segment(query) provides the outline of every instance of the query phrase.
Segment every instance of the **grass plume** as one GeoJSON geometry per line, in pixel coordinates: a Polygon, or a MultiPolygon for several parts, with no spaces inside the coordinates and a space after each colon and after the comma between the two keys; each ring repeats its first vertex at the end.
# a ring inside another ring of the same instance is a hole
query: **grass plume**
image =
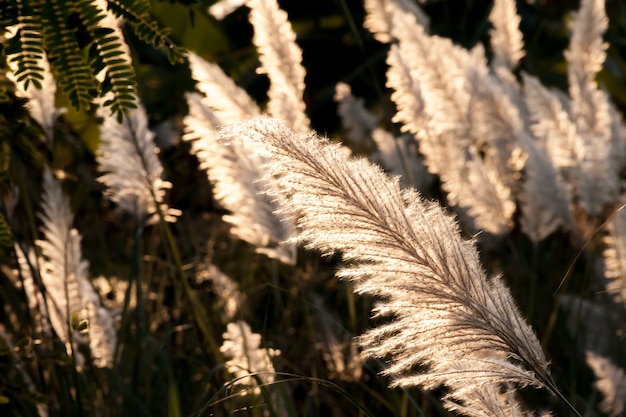
{"type": "Polygon", "coordinates": [[[222,137],[225,142],[254,141],[267,157],[267,168],[279,181],[280,192],[287,200],[286,206],[295,214],[300,231],[299,238],[311,249],[315,248],[328,255],[340,250],[346,265],[337,275],[354,281],[357,292],[376,296],[380,301],[375,314],[392,319],[360,336],[360,341],[367,354],[388,359],[389,365],[383,372],[391,377],[393,386],[421,386],[430,390],[444,384],[452,391],[446,396],[451,403],[467,406],[464,399],[467,393],[478,394],[488,387],[498,394],[508,383],[552,388],[547,362],[536,337],[519,312],[509,292],[500,277],[487,277],[480,264],[474,242],[462,240],[456,221],[437,204],[425,201],[414,191],[400,188],[397,179],[389,178],[376,166],[363,159],[347,160],[338,146],[314,135],[296,134],[279,121],[268,119],[255,119],[222,131],[222,137]],[[421,372],[407,372],[417,366],[421,372]]]}

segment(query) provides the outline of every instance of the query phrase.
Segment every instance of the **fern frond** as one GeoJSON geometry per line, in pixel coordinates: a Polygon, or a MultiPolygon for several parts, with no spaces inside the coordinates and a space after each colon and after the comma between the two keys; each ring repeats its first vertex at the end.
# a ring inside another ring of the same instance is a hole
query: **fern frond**
{"type": "Polygon", "coordinates": [[[6,250],[14,246],[13,238],[9,224],[8,224],[4,214],[0,213],[0,250],[6,250]]]}
{"type": "Polygon", "coordinates": [[[7,51],[8,61],[13,69],[17,82],[22,84],[24,90],[28,91],[32,84],[34,88],[41,89],[44,78],[43,69],[40,64],[44,61],[45,52],[43,45],[42,34],[43,30],[41,16],[41,9],[39,4],[28,1],[17,2],[16,10],[18,23],[17,25],[18,31],[7,43],[7,51]]]}
{"type": "Polygon", "coordinates": [[[515,2],[514,0],[495,0],[489,16],[489,20],[494,27],[490,31],[490,40],[494,55],[493,62],[493,67],[503,67],[512,70],[516,67],[520,59],[525,55],[523,37],[519,27],[521,19],[517,13],[515,2]]]}
{"type": "Polygon", "coordinates": [[[9,0],[1,3],[3,13],[0,16],[0,27],[5,28],[17,25],[19,24],[19,17],[20,13],[18,11],[20,7],[23,7],[23,5],[18,3],[18,0],[9,0]]]}
{"type": "Polygon", "coordinates": [[[384,175],[381,169],[362,159],[346,160],[339,147],[314,135],[295,134],[278,121],[258,119],[237,125],[222,132],[223,140],[251,142],[264,149],[270,172],[279,179],[280,191],[298,218],[299,237],[307,246],[328,255],[340,250],[347,265],[339,272],[339,276],[353,280],[356,292],[374,295],[380,299],[379,313],[392,316],[389,321],[361,336],[360,341],[368,355],[389,359],[384,373],[392,377],[394,386],[434,388],[442,384],[450,389],[448,397],[463,405],[466,392],[492,386],[495,393],[508,384],[553,387],[547,363],[536,336],[521,316],[508,290],[499,277],[487,278],[481,266],[474,242],[462,240],[458,226],[436,203],[425,202],[415,191],[400,188],[397,181],[384,175]],[[422,373],[411,373],[417,364],[421,366],[422,373]]]}
{"type": "Polygon", "coordinates": [[[42,7],[42,16],[44,43],[48,51],[48,56],[53,74],[64,94],[68,96],[72,105],[76,109],[88,109],[95,94],[96,83],[88,63],[77,42],[73,29],[68,26],[70,16],[74,10],[71,5],[59,0],[46,0],[42,7]]]}
{"type": "Polygon", "coordinates": [[[269,100],[267,110],[270,116],[287,120],[294,130],[304,132],[310,130],[310,122],[305,112],[306,106],[303,100],[303,96],[305,89],[305,70],[301,63],[302,59],[302,52],[296,42],[296,37],[287,18],[287,13],[278,7],[277,0],[249,0],[245,3],[250,9],[249,19],[254,28],[253,42],[257,48],[261,65],[257,72],[267,74],[270,80],[268,95],[269,100]]]}
{"type": "Polygon", "coordinates": [[[125,21],[132,26],[139,39],[156,47],[162,47],[166,50],[170,63],[183,62],[186,54],[186,50],[178,46],[168,38],[169,31],[165,29],[160,28],[157,22],[151,17],[150,12],[151,6],[149,1],[145,0],[107,0],[109,9],[118,17],[124,18],[125,21]]]}
{"type": "Polygon", "coordinates": [[[272,179],[266,179],[264,170],[248,158],[248,154],[252,152],[249,145],[237,143],[227,146],[217,141],[217,128],[221,126],[221,122],[204,103],[204,99],[197,94],[186,94],[189,113],[184,119],[185,131],[183,139],[191,142],[191,150],[197,157],[200,162],[200,167],[205,170],[212,185],[215,199],[232,213],[222,218],[232,226],[231,233],[235,236],[254,245],[257,252],[291,265],[296,263],[296,249],[294,243],[287,241],[294,235],[294,227],[291,220],[281,210],[280,202],[267,194],[266,190],[273,188],[272,179]]]}
{"type": "Polygon", "coordinates": [[[56,99],[56,91],[57,85],[51,73],[48,61],[42,55],[41,60],[37,61],[37,65],[41,72],[42,78],[38,88],[28,88],[26,79],[20,82],[17,76],[17,66],[13,63],[9,63],[12,71],[7,72],[7,76],[14,81],[20,94],[28,99],[27,107],[31,115],[41,127],[44,133],[46,139],[50,142],[54,136],[54,127],[56,120],[61,114],[65,112],[65,108],[57,108],[55,103],[56,99]]]}
{"type": "Polygon", "coordinates": [[[101,65],[105,73],[105,78],[110,82],[112,94],[109,100],[104,103],[105,107],[110,107],[112,113],[116,115],[118,122],[122,122],[123,114],[128,110],[137,107],[136,100],[136,93],[135,74],[132,64],[129,50],[123,39],[122,33],[114,19],[105,12],[106,0],[80,0],[77,6],[83,25],[93,40],[96,55],[91,65],[97,71],[101,65]]]}
{"type": "Polygon", "coordinates": [[[140,225],[146,224],[155,219],[160,209],[167,221],[175,221],[180,211],[168,207],[165,201],[166,190],[171,188],[171,183],[163,179],[163,168],[158,156],[159,149],[154,142],[154,134],[149,130],[147,117],[142,105],[125,115],[121,124],[108,116],[104,107],[100,106],[97,111],[97,115],[104,120],[100,125],[100,132],[101,138],[96,157],[98,163],[99,171],[105,173],[97,179],[107,187],[106,194],[125,211],[135,216],[140,225]]]}

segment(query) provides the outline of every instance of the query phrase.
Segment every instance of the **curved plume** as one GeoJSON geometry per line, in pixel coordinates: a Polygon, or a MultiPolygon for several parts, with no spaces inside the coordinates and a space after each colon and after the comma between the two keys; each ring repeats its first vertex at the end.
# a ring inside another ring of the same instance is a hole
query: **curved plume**
{"type": "MultiPolygon", "coordinates": [[[[499,277],[487,278],[481,266],[474,242],[462,240],[456,223],[439,205],[425,201],[414,191],[401,189],[397,179],[391,179],[378,167],[363,159],[347,160],[339,146],[314,135],[296,134],[281,123],[270,119],[254,119],[222,131],[222,139],[229,142],[243,141],[255,143],[267,159],[267,168],[279,181],[280,191],[288,207],[298,219],[299,237],[307,246],[329,254],[340,251],[347,265],[339,272],[339,276],[354,280],[357,292],[375,295],[381,300],[376,315],[392,317],[387,322],[361,336],[360,341],[367,354],[388,359],[389,367],[383,372],[393,378],[392,385],[403,386],[419,385],[427,389],[443,385],[449,387],[448,408],[470,407],[486,389],[501,394],[509,383],[547,387],[553,386],[546,361],[536,336],[521,316],[508,290],[499,277]],[[422,373],[409,372],[416,366],[422,366],[422,373]]],[[[500,395],[502,408],[509,407],[503,400],[510,397],[500,395]]]]}

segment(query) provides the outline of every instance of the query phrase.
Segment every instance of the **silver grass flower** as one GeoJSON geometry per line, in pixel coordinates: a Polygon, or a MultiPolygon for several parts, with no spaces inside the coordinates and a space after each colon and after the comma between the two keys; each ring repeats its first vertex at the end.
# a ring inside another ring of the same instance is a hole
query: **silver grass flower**
{"type": "Polygon", "coordinates": [[[603,398],[599,406],[601,411],[611,417],[617,417],[623,415],[626,404],[626,372],[609,359],[596,354],[591,351],[587,351],[585,358],[588,365],[592,370],[596,378],[595,387],[601,394],[603,398]]]}
{"type": "Polygon", "coordinates": [[[468,79],[473,91],[472,95],[480,104],[474,112],[473,128],[477,130],[476,136],[484,138],[491,145],[485,151],[488,157],[493,158],[501,176],[515,177],[515,173],[523,170],[524,177],[519,194],[521,209],[521,228],[535,242],[542,240],[561,226],[573,230],[573,220],[569,205],[570,199],[566,189],[562,183],[554,166],[546,153],[530,135],[517,107],[511,102],[494,76],[479,68],[468,69],[468,79]],[[516,162],[516,154],[520,155],[516,162]]]}
{"type": "Polygon", "coordinates": [[[574,176],[577,175],[578,161],[582,159],[584,151],[582,140],[578,134],[576,126],[570,117],[568,112],[557,92],[544,87],[537,78],[526,73],[522,73],[523,81],[524,97],[529,114],[530,128],[532,134],[549,156],[553,164],[567,183],[572,185],[575,181],[574,176]]]}
{"type": "Polygon", "coordinates": [[[97,179],[106,186],[106,195],[123,210],[133,215],[141,225],[156,221],[160,209],[166,221],[174,222],[181,211],[169,208],[164,199],[167,190],[171,187],[171,183],[163,179],[163,168],[158,156],[159,149],[154,142],[154,135],[148,127],[148,122],[144,107],[140,106],[124,115],[122,123],[118,123],[102,105],[97,109],[97,116],[103,119],[100,125],[100,143],[96,157],[99,171],[105,173],[97,179]]]}
{"type": "MultiPolygon", "coordinates": [[[[452,44],[449,40],[428,35],[412,15],[390,1],[388,5],[388,13],[393,22],[392,33],[399,42],[391,47],[388,57],[388,86],[394,89],[392,97],[399,109],[393,121],[403,122],[405,129],[416,135],[430,171],[440,176],[451,203],[465,209],[475,223],[475,227],[496,234],[504,233],[512,227],[512,216],[515,210],[513,194],[519,194],[522,205],[522,229],[535,241],[541,240],[561,225],[570,223],[569,200],[550,161],[536,145],[526,130],[520,89],[507,67],[500,65],[499,78],[490,73],[482,48],[467,51],[452,44]],[[522,170],[526,171],[525,183],[520,182],[522,170]]],[[[495,13],[516,15],[514,6],[497,5],[495,13]]],[[[512,49],[524,47],[522,41],[510,40],[518,46],[508,45],[512,49]]],[[[515,28],[500,28],[509,32],[515,28]]]]}
{"type": "Polygon", "coordinates": [[[467,78],[468,68],[486,68],[486,59],[479,49],[471,52],[454,45],[449,39],[428,35],[412,13],[407,12],[397,3],[389,0],[386,4],[387,18],[393,20],[392,35],[399,42],[391,47],[388,57],[388,87],[395,89],[392,99],[397,103],[398,111],[393,120],[404,124],[403,129],[415,134],[420,143],[420,152],[424,155],[429,171],[440,176],[443,190],[447,192],[451,204],[459,207],[465,218],[469,214],[470,226],[496,234],[505,233],[513,227],[512,216],[516,208],[512,195],[510,176],[503,176],[494,160],[482,159],[479,150],[484,148],[485,142],[473,132],[471,114],[474,102],[467,78]]]}
{"type": "Polygon", "coordinates": [[[516,67],[520,59],[525,55],[523,37],[519,27],[521,19],[517,13],[515,2],[514,0],[495,0],[489,16],[489,20],[494,27],[490,32],[490,42],[493,50],[494,56],[492,64],[495,67],[503,67],[512,70],[516,67]]]}
{"type": "MultiPolygon", "coordinates": [[[[448,100],[444,97],[455,92],[446,92],[447,83],[433,71],[428,79],[423,78],[425,71],[415,67],[414,64],[424,59],[415,56],[421,53],[409,43],[401,43],[397,45],[392,45],[387,58],[389,69],[387,75],[387,86],[394,90],[391,97],[398,109],[393,121],[403,123],[403,130],[412,132],[419,141],[419,149],[430,172],[438,174],[451,205],[455,205],[467,211],[476,228],[495,234],[500,234],[510,230],[515,207],[510,190],[495,173],[494,169],[489,169],[480,157],[476,148],[466,139],[469,127],[461,114],[457,121],[444,119],[443,115],[458,113],[445,110],[448,100]],[[439,108],[432,106],[437,102],[441,104],[439,108]],[[427,95],[423,88],[427,89],[431,92],[427,95]],[[431,108],[427,108],[428,101],[431,108]]],[[[468,102],[457,103],[458,107],[469,106],[468,102]]],[[[465,91],[460,91],[461,96],[465,96],[465,91]]],[[[416,31],[422,31],[417,26],[416,31]]]]}
{"type": "MultiPolygon", "coordinates": [[[[605,247],[603,254],[605,268],[604,275],[607,280],[606,286],[606,290],[609,295],[613,297],[614,301],[626,306],[626,210],[621,206],[607,224],[608,235],[604,239],[605,247]]],[[[626,196],[622,196],[618,201],[622,203],[626,202],[626,196]]]]}
{"type": "Polygon", "coordinates": [[[212,110],[216,117],[224,124],[228,124],[260,114],[259,108],[250,96],[242,88],[238,87],[230,77],[224,73],[222,69],[216,64],[208,62],[190,51],[188,55],[190,69],[192,73],[192,77],[197,83],[196,88],[206,96],[202,98],[202,103],[212,110]]]}
{"type": "Polygon", "coordinates": [[[218,20],[222,20],[237,9],[245,4],[246,0],[220,0],[208,7],[208,12],[214,17],[218,20]]]}
{"type": "Polygon", "coordinates": [[[342,120],[342,124],[347,131],[346,138],[358,148],[369,148],[372,141],[377,149],[370,157],[373,161],[379,161],[389,173],[400,176],[402,184],[406,186],[412,186],[419,190],[426,189],[431,182],[433,178],[427,171],[422,158],[419,154],[413,135],[403,135],[397,138],[389,132],[378,127],[378,118],[367,110],[362,99],[354,97],[351,93],[350,86],[344,83],[337,83],[335,99],[338,103],[338,112],[342,120]]]}
{"type": "Polygon", "coordinates": [[[233,322],[239,313],[241,308],[245,305],[245,294],[239,291],[239,286],[234,280],[209,261],[208,260],[201,262],[198,266],[198,271],[195,278],[198,283],[207,281],[211,281],[213,291],[216,295],[218,300],[215,309],[221,313],[223,323],[233,322]]]}
{"type": "Polygon", "coordinates": [[[316,334],[318,341],[316,344],[322,352],[322,356],[324,360],[331,379],[339,379],[344,381],[351,382],[360,380],[364,363],[364,357],[359,353],[357,343],[349,332],[339,324],[341,322],[340,318],[327,309],[322,298],[314,294],[312,298],[312,303],[315,309],[316,322],[315,327],[319,330],[316,334]]]}
{"type": "Polygon", "coordinates": [[[398,8],[403,11],[412,14],[417,22],[421,26],[427,31],[430,23],[427,15],[415,3],[405,0],[364,0],[364,6],[366,13],[364,27],[371,31],[376,39],[383,43],[388,43],[393,41],[396,37],[396,33],[393,28],[395,24],[393,15],[398,8]]]}
{"type": "Polygon", "coordinates": [[[582,0],[579,9],[575,14],[571,27],[572,31],[569,47],[565,54],[568,65],[568,77],[571,100],[571,114],[583,141],[582,159],[578,161],[581,173],[577,178],[577,193],[582,207],[592,215],[599,215],[604,206],[616,197],[618,186],[617,168],[612,157],[616,144],[612,136],[611,106],[607,93],[599,89],[595,79],[604,62],[606,45],[601,38],[608,25],[603,0],[582,0]]]}
{"type": "Polygon", "coordinates": [[[81,237],[77,230],[72,227],[73,217],[68,200],[63,194],[60,186],[48,169],[44,173],[44,192],[40,216],[43,222],[42,230],[44,238],[36,242],[41,249],[44,260],[41,276],[45,288],[48,311],[55,311],[50,316],[54,329],[68,349],[68,354],[72,352],[71,344],[85,341],[85,336],[75,329],[79,323],[84,322],[88,324],[87,338],[94,363],[97,367],[112,367],[116,335],[110,313],[100,305],[100,300],[88,277],[88,264],[82,257],[80,245],[81,237]]]}
{"type": "Polygon", "coordinates": [[[246,4],[250,9],[249,19],[254,29],[253,42],[257,48],[261,65],[257,72],[268,75],[270,82],[267,110],[270,116],[286,120],[295,131],[306,132],[310,129],[310,122],[305,112],[306,106],[303,100],[303,95],[305,88],[305,70],[301,63],[302,59],[302,52],[296,42],[296,37],[287,18],[287,13],[279,8],[277,0],[247,0],[246,4]]]}
{"type": "Polygon", "coordinates": [[[350,86],[345,83],[341,82],[336,84],[334,99],[337,103],[337,112],[341,119],[342,125],[346,132],[345,138],[354,148],[371,150],[374,145],[372,142],[372,132],[378,128],[379,118],[374,115],[366,109],[362,98],[358,98],[352,95],[350,86]]]}
{"type": "Polygon", "coordinates": [[[22,279],[23,286],[27,301],[35,326],[37,332],[48,336],[52,334],[51,323],[54,322],[59,323],[53,327],[57,328],[64,325],[64,321],[60,315],[59,311],[55,308],[49,310],[43,293],[39,288],[33,274],[33,270],[39,275],[38,260],[34,250],[30,247],[25,254],[21,246],[17,242],[14,246],[17,259],[19,272],[22,279]]]}
{"type": "Polygon", "coordinates": [[[293,266],[296,261],[296,245],[288,240],[293,236],[295,229],[292,220],[282,213],[280,201],[268,195],[265,190],[272,188],[274,180],[266,177],[265,172],[261,165],[250,160],[247,155],[251,152],[251,145],[239,143],[226,146],[218,141],[216,130],[221,125],[221,121],[213,111],[204,104],[206,100],[198,94],[186,94],[189,112],[184,120],[185,132],[183,139],[191,142],[191,152],[196,155],[200,163],[200,168],[204,170],[213,186],[214,198],[231,214],[223,216],[224,220],[232,226],[231,233],[238,238],[254,245],[257,252],[293,266]]]}
{"type": "Polygon", "coordinates": [[[257,382],[257,378],[265,385],[271,385],[275,380],[275,370],[272,361],[273,357],[280,355],[280,351],[272,349],[265,349],[261,347],[261,335],[251,331],[250,326],[245,322],[240,321],[228,323],[226,332],[223,335],[224,341],[220,350],[228,360],[225,364],[226,370],[237,378],[234,384],[252,389],[242,391],[242,396],[250,393],[261,394],[261,390],[257,382]]]}
{"type": "Polygon", "coordinates": [[[428,389],[443,385],[450,389],[448,400],[466,406],[465,393],[475,393],[487,388],[499,393],[505,385],[548,387],[556,393],[548,369],[548,365],[535,334],[521,316],[509,292],[500,277],[487,278],[481,266],[474,242],[462,240],[457,224],[438,204],[425,201],[413,190],[400,188],[398,181],[385,175],[380,168],[362,159],[347,160],[337,145],[313,135],[296,134],[276,120],[257,119],[225,129],[221,134],[225,141],[252,141],[264,148],[270,172],[279,178],[280,190],[298,219],[299,239],[324,254],[340,251],[347,265],[337,275],[355,281],[355,291],[376,296],[380,300],[379,315],[390,316],[389,320],[361,336],[359,340],[368,355],[387,359],[388,367],[382,372],[391,377],[393,386],[421,386],[428,389]],[[421,366],[421,372],[411,373],[414,366],[421,366]]]}
{"type": "Polygon", "coordinates": [[[383,129],[379,128],[372,132],[372,137],[377,146],[378,151],[371,157],[375,161],[380,161],[385,169],[392,175],[398,175],[403,186],[410,186],[418,190],[426,190],[432,182],[434,177],[428,171],[425,165],[423,157],[418,153],[418,145],[413,135],[409,133],[402,134],[398,137],[383,129]]]}

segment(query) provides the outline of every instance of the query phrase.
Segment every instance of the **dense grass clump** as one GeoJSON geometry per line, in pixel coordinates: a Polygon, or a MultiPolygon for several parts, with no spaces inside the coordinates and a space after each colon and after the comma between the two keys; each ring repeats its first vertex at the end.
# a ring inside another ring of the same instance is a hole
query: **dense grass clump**
{"type": "MultiPolygon", "coordinates": [[[[583,0],[559,7],[541,2],[502,0],[482,3],[445,1],[373,0],[310,3],[263,0],[140,3],[147,24],[168,27],[167,45],[188,47],[184,63],[171,65],[163,52],[138,41],[143,37],[114,15],[126,1],[89,3],[115,41],[105,64],[88,60],[90,50],[108,43],[81,45],[94,73],[119,61],[133,66],[128,110],[110,112],[117,85],[107,86],[114,74],[99,73],[94,110],[73,110],[57,87],[65,86],[42,43],[28,60],[30,79],[10,56],[26,57],[29,51],[3,53],[0,71],[0,183],[3,193],[0,230],[0,416],[506,416],[537,415],[620,416],[625,411],[626,204],[626,128],[624,124],[626,64],[622,61],[626,11],[619,1],[583,0]]],[[[19,46],[27,22],[15,22],[0,39],[19,46]]]]}

